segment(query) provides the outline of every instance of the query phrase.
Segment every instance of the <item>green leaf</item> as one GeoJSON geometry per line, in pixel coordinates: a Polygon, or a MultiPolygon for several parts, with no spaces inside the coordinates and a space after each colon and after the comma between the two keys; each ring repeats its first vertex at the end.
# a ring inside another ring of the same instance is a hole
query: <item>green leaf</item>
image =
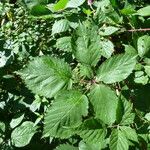
{"type": "Polygon", "coordinates": [[[90,144],[92,143],[88,144],[90,143],[84,143],[82,140],[79,144],[79,150],[102,150],[103,146],[105,149],[105,143],[96,143],[90,144]]]}
{"type": "Polygon", "coordinates": [[[11,135],[11,139],[14,146],[19,147],[23,147],[27,145],[27,143],[28,145],[30,141],[33,136],[36,132],[37,127],[33,127],[34,123],[29,121],[27,121],[23,123],[22,122],[21,126],[18,127],[14,130],[13,131],[11,135]]]}
{"type": "Polygon", "coordinates": [[[105,123],[107,124],[111,124],[115,122],[116,118],[116,114],[118,103],[118,98],[113,90],[112,90],[108,87],[104,85],[100,84],[101,85],[94,85],[91,90],[89,96],[91,102],[93,106],[96,117],[97,118],[101,120],[105,123]]]}
{"type": "Polygon", "coordinates": [[[73,45],[73,52],[78,61],[84,64],[88,65],[95,66],[99,60],[101,56],[101,53],[100,48],[101,50],[100,43],[100,37],[97,32],[97,27],[95,26],[90,25],[80,24],[76,32],[76,36],[78,36],[77,40],[75,40],[75,43],[73,45]]]}
{"type": "Polygon", "coordinates": [[[138,137],[144,141],[144,142],[149,143],[149,136],[148,138],[149,134],[145,133],[146,134],[142,133],[144,134],[138,134],[138,137]]]}
{"type": "Polygon", "coordinates": [[[80,67],[80,75],[82,78],[82,76],[84,77],[88,77],[90,80],[93,76],[93,71],[91,67],[92,66],[87,65],[83,65],[81,63],[79,67],[80,67]]]}
{"type": "Polygon", "coordinates": [[[150,66],[150,58],[144,58],[144,62],[145,64],[150,66]]]}
{"type": "Polygon", "coordinates": [[[103,36],[107,36],[111,35],[119,30],[119,28],[117,27],[110,26],[106,27],[101,27],[99,30],[99,34],[103,36]]]}
{"type": "Polygon", "coordinates": [[[128,140],[132,140],[133,141],[138,142],[138,136],[135,129],[133,129],[130,127],[125,126],[121,126],[120,129],[124,135],[125,135],[128,140]]]}
{"type": "Polygon", "coordinates": [[[97,80],[99,81],[103,81],[105,83],[109,84],[122,81],[123,80],[127,78],[132,72],[135,66],[136,62],[136,57],[135,55],[123,54],[118,54],[120,55],[116,55],[112,57],[107,60],[98,68],[97,75],[97,80]]]}
{"type": "Polygon", "coordinates": [[[51,107],[49,107],[47,113],[45,117],[44,124],[45,124],[44,129],[44,137],[50,136],[55,137],[65,138],[71,136],[72,132],[66,129],[77,127],[82,123],[82,116],[86,116],[88,112],[88,100],[86,96],[77,91],[64,91],[57,95],[51,107]]]}
{"type": "Polygon", "coordinates": [[[145,6],[147,7],[142,8],[137,11],[137,14],[143,16],[150,16],[150,6],[145,6]]]}
{"type": "Polygon", "coordinates": [[[113,130],[110,137],[110,146],[109,144],[110,150],[128,150],[129,148],[128,140],[127,139],[123,132],[117,129],[113,129],[113,130]]]}
{"type": "Polygon", "coordinates": [[[63,51],[67,52],[71,52],[72,50],[71,41],[71,37],[70,36],[66,37],[68,36],[57,39],[56,46],[57,48],[63,51]]]}
{"type": "Polygon", "coordinates": [[[0,51],[0,68],[1,68],[7,65],[12,63],[13,57],[13,53],[9,50],[2,50],[4,51],[0,51]]]}
{"type": "Polygon", "coordinates": [[[134,5],[130,5],[130,4],[126,6],[120,11],[123,15],[131,15],[135,13],[136,13],[136,11],[133,6],[134,5]]]}
{"type": "Polygon", "coordinates": [[[52,35],[59,33],[66,32],[69,28],[69,21],[65,19],[61,19],[61,20],[55,22],[52,27],[52,35]]]}
{"type": "Polygon", "coordinates": [[[104,41],[100,41],[101,47],[101,52],[104,57],[109,58],[110,58],[112,54],[114,51],[114,46],[113,44],[110,40],[106,39],[102,40],[104,41]]]}
{"type": "Polygon", "coordinates": [[[143,71],[136,71],[135,73],[135,77],[134,82],[140,84],[146,85],[147,84],[149,79],[147,75],[145,76],[143,71]]]}
{"type": "Polygon", "coordinates": [[[26,68],[17,72],[24,80],[27,86],[33,93],[50,98],[57,94],[58,91],[65,88],[65,89],[69,87],[71,82],[71,70],[68,64],[66,63],[62,60],[50,57],[51,56],[41,56],[43,57],[38,57],[36,58],[28,64],[26,68]]]}
{"type": "Polygon", "coordinates": [[[145,71],[150,78],[150,66],[144,66],[145,71]]]}
{"type": "Polygon", "coordinates": [[[34,111],[39,110],[42,102],[42,99],[37,95],[35,95],[35,99],[30,106],[30,109],[32,112],[36,112],[34,111]]]}
{"type": "Polygon", "coordinates": [[[38,0],[23,0],[20,2],[22,2],[30,9],[34,6],[40,3],[39,2],[38,0]]]}
{"type": "Polygon", "coordinates": [[[80,135],[80,136],[83,140],[84,141],[87,143],[93,143],[91,144],[98,143],[102,143],[104,140],[107,133],[105,128],[102,128],[100,124],[99,125],[98,121],[92,118],[93,119],[89,119],[85,121],[77,131],[77,134],[80,135]]]}
{"type": "Polygon", "coordinates": [[[59,0],[54,6],[54,11],[58,11],[64,9],[66,6],[69,0],[59,0]]]}
{"type": "Polygon", "coordinates": [[[9,127],[14,128],[19,125],[22,121],[24,117],[24,114],[18,114],[11,120],[10,125],[11,126],[9,127]]]}
{"type": "Polygon", "coordinates": [[[82,5],[85,1],[86,0],[71,0],[67,3],[66,8],[76,8],[82,5]]]}
{"type": "Polygon", "coordinates": [[[143,117],[146,119],[149,121],[150,121],[150,113],[148,113],[143,117]]]}
{"type": "Polygon", "coordinates": [[[41,5],[40,4],[33,6],[30,12],[32,15],[37,16],[50,15],[51,13],[51,12],[45,5],[41,5]]]}
{"type": "Polygon", "coordinates": [[[137,42],[138,46],[138,53],[140,57],[146,56],[150,57],[150,36],[146,35],[143,36],[138,39],[138,44],[137,42]]]}
{"type": "Polygon", "coordinates": [[[136,56],[137,52],[136,49],[130,45],[125,45],[124,43],[125,48],[125,52],[129,54],[135,54],[136,56]]]}
{"type": "Polygon", "coordinates": [[[49,0],[20,0],[30,9],[32,9],[33,6],[41,4],[45,5],[48,4],[49,0]]]}
{"type": "Polygon", "coordinates": [[[54,150],[78,150],[78,148],[68,144],[63,144],[59,146],[54,150]]]}
{"type": "Polygon", "coordinates": [[[4,133],[5,131],[5,123],[1,122],[0,123],[0,135],[4,133]]]}
{"type": "Polygon", "coordinates": [[[132,113],[133,104],[129,101],[127,101],[122,95],[121,99],[123,104],[123,114],[122,119],[120,123],[122,125],[129,125],[134,122],[135,115],[136,114],[132,113]]]}

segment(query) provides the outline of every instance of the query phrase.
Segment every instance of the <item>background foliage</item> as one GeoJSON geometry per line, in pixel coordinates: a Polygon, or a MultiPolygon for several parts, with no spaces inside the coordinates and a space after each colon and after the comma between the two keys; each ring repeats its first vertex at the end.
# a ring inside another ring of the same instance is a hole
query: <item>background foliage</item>
{"type": "Polygon", "coordinates": [[[27,150],[31,149],[44,150],[103,150],[146,150],[150,149],[150,66],[150,7],[148,0],[96,0],[94,1],[78,0],[3,0],[0,3],[0,146],[1,150],[27,150]]]}

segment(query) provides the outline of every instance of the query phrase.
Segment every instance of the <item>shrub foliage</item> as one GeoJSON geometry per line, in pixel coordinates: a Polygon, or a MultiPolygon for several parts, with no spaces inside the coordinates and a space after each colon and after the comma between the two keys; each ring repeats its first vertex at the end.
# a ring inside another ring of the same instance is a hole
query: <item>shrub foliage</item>
{"type": "Polygon", "coordinates": [[[0,115],[0,150],[24,150],[28,149],[47,150],[124,150],[146,150],[150,149],[150,47],[150,6],[148,1],[140,0],[124,0],[120,1],[116,0],[55,0],[2,0],[0,3],[0,115]]]}

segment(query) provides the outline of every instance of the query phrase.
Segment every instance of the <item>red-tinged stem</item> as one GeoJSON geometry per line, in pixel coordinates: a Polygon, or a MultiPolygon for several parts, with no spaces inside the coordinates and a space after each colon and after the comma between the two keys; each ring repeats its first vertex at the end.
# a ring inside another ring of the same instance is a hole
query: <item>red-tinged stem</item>
{"type": "Polygon", "coordinates": [[[135,29],[127,30],[125,31],[132,32],[139,32],[146,31],[150,31],[150,28],[144,28],[142,29],[135,29]]]}

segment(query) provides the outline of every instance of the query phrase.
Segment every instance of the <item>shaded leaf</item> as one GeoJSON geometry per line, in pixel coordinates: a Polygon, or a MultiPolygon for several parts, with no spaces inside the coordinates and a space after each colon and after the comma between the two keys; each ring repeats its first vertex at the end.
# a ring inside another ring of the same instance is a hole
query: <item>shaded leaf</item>
{"type": "Polygon", "coordinates": [[[0,135],[4,133],[5,131],[5,123],[1,122],[0,123],[0,135]]]}
{"type": "Polygon", "coordinates": [[[135,115],[136,114],[132,113],[133,104],[129,101],[128,101],[123,97],[121,98],[123,105],[123,114],[122,119],[120,123],[120,124],[125,125],[129,125],[134,122],[135,115]]]}
{"type": "Polygon", "coordinates": [[[51,12],[45,5],[41,5],[40,4],[33,6],[30,12],[32,15],[37,16],[50,15],[51,13],[51,12]]]}

